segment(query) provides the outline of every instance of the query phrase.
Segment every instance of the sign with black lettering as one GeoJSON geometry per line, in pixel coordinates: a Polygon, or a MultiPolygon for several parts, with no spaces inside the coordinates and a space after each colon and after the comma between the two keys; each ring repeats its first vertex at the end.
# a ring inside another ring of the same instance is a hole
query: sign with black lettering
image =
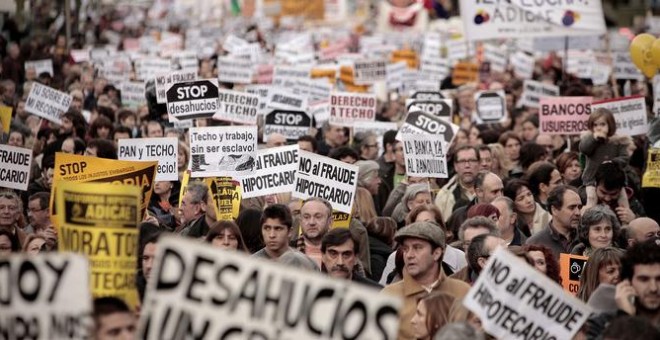
{"type": "Polygon", "coordinates": [[[92,299],[89,288],[89,262],[84,256],[73,254],[44,253],[37,255],[16,255],[0,258],[0,311],[0,333],[3,339],[84,339],[93,337],[90,333],[93,328],[92,311],[92,299]]]}
{"type": "Polygon", "coordinates": [[[132,161],[158,161],[157,172],[156,171],[155,181],[178,181],[178,139],[175,137],[160,137],[158,138],[136,138],[138,139],[123,138],[118,141],[118,159],[132,161]]]}
{"type": "Polygon", "coordinates": [[[422,177],[448,178],[446,159],[447,144],[442,140],[442,136],[438,135],[424,134],[403,134],[402,137],[404,156],[406,167],[406,172],[407,176],[422,177]]]}
{"type": "Polygon", "coordinates": [[[413,106],[405,119],[404,123],[399,130],[396,139],[401,141],[401,134],[438,134],[442,136],[444,141],[448,144],[450,144],[459,128],[457,125],[451,123],[440,117],[435,116],[422,112],[420,109],[413,106]]]}
{"type": "Polygon", "coordinates": [[[220,108],[213,116],[214,119],[240,124],[256,125],[259,106],[259,96],[254,94],[230,90],[222,89],[218,91],[220,104],[220,108]]]}
{"type": "Polygon", "coordinates": [[[121,85],[121,93],[122,105],[130,108],[137,109],[141,105],[146,104],[145,87],[145,82],[123,82],[121,85]]]}
{"type": "Polygon", "coordinates": [[[270,109],[291,110],[306,110],[308,103],[306,98],[298,94],[294,93],[288,89],[283,89],[275,87],[269,87],[267,95],[268,95],[266,107],[266,110],[270,109]]]}
{"type": "Polygon", "coordinates": [[[264,141],[267,141],[267,136],[273,133],[279,133],[285,136],[290,141],[297,141],[299,137],[308,134],[312,124],[311,117],[304,111],[273,110],[267,116],[266,114],[264,129],[264,141]]]}
{"type": "Polygon", "coordinates": [[[643,175],[642,182],[642,188],[660,188],[660,149],[651,147],[648,151],[647,162],[646,170],[643,175]]]}
{"type": "Polygon", "coordinates": [[[204,183],[206,183],[208,187],[214,203],[214,207],[217,221],[224,220],[231,220],[237,218],[240,210],[240,205],[242,197],[242,190],[239,182],[228,176],[223,176],[219,177],[214,177],[204,178],[204,183]]]}
{"type": "Polygon", "coordinates": [[[531,80],[525,80],[523,86],[523,91],[522,96],[520,100],[520,104],[528,107],[535,108],[540,108],[540,99],[544,97],[555,96],[559,96],[560,91],[558,86],[550,84],[542,83],[537,81],[531,80]]]}
{"type": "Polygon", "coordinates": [[[32,162],[32,150],[30,149],[0,144],[0,164],[3,164],[0,168],[0,187],[8,188],[26,191],[30,181],[30,174],[32,162]]]}
{"type": "Polygon", "coordinates": [[[562,287],[537,271],[527,263],[504,248],[500,247],[494,253],[463,301],[463,305],[477,316],[481,321],[485,331],[497,338],[508,339],[542,338],[547,339],[572,339],[590,315],[591,309],[583,302],[563,291],[562,287]]]}
{"type": "Polygon", "coordinates": [[[205,339],[371,339],[395,340],[398,332],[398,311],[401,305],[401,299],[380,293],[376,290],[345,280],[334,279],[318,272],[312,272],[283,265],[279,263],[250,257],[239,253],[219,250],[208,245],[182,238],[164,237],[159,242],[156,257],[153,278],[149,283],[141,312],[137,338],[144,339],[190,338],[205,339]]]}
{"type": "Polygon", "coordinates": [[[510,63],[512,66],[516,77],[522,79],[531,79],[533,75],[535,63],[534,57],[529,55],[523,51],[519,51],[510,55],[510,63]]]}
{"type": "Polygon", "coordinates": [[[166,94],[167,88],[176,83],[189,82],[197,80],[197,71],[179,71],[160,75],[155,77],[156,94],[157,98],[157,103],[167,103],[167,98],[166,94]]]}
{"type": "Polygon", "coordinates": [[[362,94],[346,92],[335,92],[331,94],[330,119],[331,124],[343,126],[352,126],[357,123],[371,122],[375,121],[377,104],[377,100],[375,95],[367,94],[362,94]]]}
{"type": "Polygon", "coordinates": [[[627,136],[643,135],[648,132],[649,126],[647,119],[645,98],[642,96],[633,96],[596,102],[592,104],[592,110],[596,110],[600,108],[605,108],[610,110],[613,114],[616,124],[616,133],[620,135],[629,135],[627,136]]]}
{"type": "Polygon", "coordinates": [[[72,101],[72,96],[66,93],[54,89],[33,81],[31,89],[25,103],[25,111],[36,115],[47,120],[60,125],[62,124],[60,117],[62,113],[67,111],[72,101]]]}
{"type": "Polygon", "coordinates": [[[254,170],[255,153],[257,148],[257,126],[219,126],[217,127],[202,127],[189,129],[190,139],[190,163],[191,177],[243,176],[254,170]]]}
{"type": "Polygon", "coordinates": [[[358,85],[366,85],[371,84],[378,81],[382,81],[386,79],[387,74],[386,69],[387,62],[383,59],[381,60],[375,59],[373,60],[360,60],[354,62],[354,83],[358,85]]]}
{"type": "Polygon", "coordinates": [[[416,91],[411,95],[410,99],[420,100],[440,100],[445,99],[441,92],[437,91],[416,91]]]}
{"type": "Polygon", "coordinates": [[[255,168],[253,172],[241,178],[241,185],[243,192],[243,198],[247,198],[282,193],[292,192],[295,188],[295,173],[298,166],[298,145],[285,146],[258,150],[256,154],[255,168]]]}
{"type": "Polygon", "coordinates": [[[577,255],[561,253],[559,258],[561,283],[564,290],[574,296],[576,296],[580,287],[580,278],[588,259],[588,257],[577,255]]]}
{"type": "Polygon", "coordinates": [[[420,109],[425,113],[442,118],[450,123],[451,120],[453,107],[453,103],[451,99],[434,99],[430,100],[416,99],[406,99],[406,109],[409,113],[413,105],[420,109]]]}
{"type": "Polygon", "coordinates": [[[359,167],[323,156],[300,150],[295,189],[291,196],[295,198],[306,199],[310,197],[320,197],[329,201],[334,209],[349,214],[352,212],[352,206],[355,196],[359,167]]]}
{"type": "Polygon", "coordinates": [[[211,118],[220,107],[218,96],[218,82],[214,79],[206,79],[202,80],[172,84],[166,91],[167,106],[168,115],[179,120],[201,118],[211,118]]]}
{"type": "Polygon", "coordinates": [[[482,91],[475,93],[474,97],[476,105],[476,114],[475,120],[478,124],[503,122],[507,118],[506,105],[506,98],[505,93],[502,89],[498,91],[482,91]]]}
{"type": "Polygon", "coordinates": [[[253,70],[251,61],[228,56],[226,57],[219,57],[217,62],[218,64],[218,80],[222,82],[226,82],[240,84],[249,84],[252,82],[253,70]]]}
{"type": "Polygon", "coordinates": [[[592,97],[546,97],[541,99],[539,112],[540,130],[542,134],[577,135],[588,130],[587,123],[592,110],[592,97]]]}
{"type": "Polygon", "coordinates": [[[43,73],[48,73],[52,77],[54,76],[52,59],[45,59],[43,60],[26,61],[24,65],[26,71],[31,68],[33,68],[37,77],[43,73]]]}
{"type": "Polygon", "coordinates": [[[135,274],[137,266],[138,238],[138,224],[143,219],[140,213],[141,189],[131,185],[118,185],[106,183],[79,183],[62,181],[57,189],[57,209],[61,212],[57,216],[58,236],[58,251],[85,254],[90,260],[90,285],[92,293],[95,297],[110,296],[118,297],[133,307],[137,306],[139,300],[136,285],[135,274]]]}

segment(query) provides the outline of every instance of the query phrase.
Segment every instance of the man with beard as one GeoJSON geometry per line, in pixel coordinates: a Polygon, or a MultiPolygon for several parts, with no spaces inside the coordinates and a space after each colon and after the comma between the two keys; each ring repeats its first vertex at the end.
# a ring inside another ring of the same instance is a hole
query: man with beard
{"type": "Polygon", "coordinates": [[[336,228],[331,230],[323,237],[321,245],[322,257],[322,271],[335,278],[344,279],[380,288],[379,284],[361,275],[355,270],[358,260],[357,255],[359,252],[359,243],[348,228],[336,228]]]}
{"type": "Polygon", "coordinates": [[[304,201],[300,211],[300,223],[302,234],[296,241],[296,248],[315,261],[319,268],[322,261],[321,242],[324,236],[329,230],[333,220],[332,211],[332,207],[330,203],[324,199],[313,197],[304,201]]]}
{"type": "Polygon", "coordinates": [[[660,324],[660,245],[656,239],[652,239],[645,242],[636,244],[628,249],[622,261],[622,270],[621,275],[622,281],[617,284],[615,294],[615,299],[618,309],[628,314],[645,318],[657,328],[660,324]]]}

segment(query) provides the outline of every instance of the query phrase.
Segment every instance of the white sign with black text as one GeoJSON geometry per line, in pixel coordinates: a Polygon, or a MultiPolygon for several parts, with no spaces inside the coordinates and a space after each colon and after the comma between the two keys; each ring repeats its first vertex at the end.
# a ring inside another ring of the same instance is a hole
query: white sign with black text
{"type": "Polygon", "coordinates": [[[178,181],[178,139],[175,137],[160,137],[158,138],[136,138],[138,139],[124,138],[118,140],[118,160],[143,161],[158,161],[157,172],[156,171],[155,181],[178,181]]]}

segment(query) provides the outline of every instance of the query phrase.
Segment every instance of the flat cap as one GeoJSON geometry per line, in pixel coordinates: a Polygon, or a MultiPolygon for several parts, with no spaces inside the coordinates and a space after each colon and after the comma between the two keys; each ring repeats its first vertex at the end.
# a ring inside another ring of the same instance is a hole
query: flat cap
{"type": "Polygon", "coordinates": [[[444,249],[446,246],[445,235],[441,227],[434,223],[430,222],[415,222],[399,230],[395,235],[394,239],[400,243],[406,238],[411,237],[426,240],[444,249]]]}

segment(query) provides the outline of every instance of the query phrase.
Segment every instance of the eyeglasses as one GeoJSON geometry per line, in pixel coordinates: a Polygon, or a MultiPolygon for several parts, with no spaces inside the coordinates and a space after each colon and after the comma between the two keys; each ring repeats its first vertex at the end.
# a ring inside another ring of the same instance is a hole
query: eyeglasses
{"type": "Polygon", "coordinates": [[[459,160],[455,161],[456,164],[464,166],[468,164],[468,163],[471,165],[475,165],[479,163],[479,160],[475,159],[462,159],[464,160],[459,160]]]}

